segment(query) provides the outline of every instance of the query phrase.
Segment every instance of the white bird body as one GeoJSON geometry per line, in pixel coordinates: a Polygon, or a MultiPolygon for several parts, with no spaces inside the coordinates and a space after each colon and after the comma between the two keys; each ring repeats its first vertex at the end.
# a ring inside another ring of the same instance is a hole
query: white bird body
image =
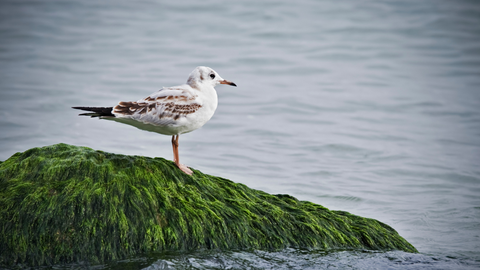
{"type": "Polygon", "coordinates": [[[180,169],[188,174],[192,174],[192,171],[185,166],[179,163],[178,150],[178,135],[190,132],[203,126],[213,116],[218,104],[218,99],[216,91],[214,87],[219,84],[227,84],[235,86],[235,84],[222,78],[211,68],[201,66],[194,69],[190,75],[186,84],[172,87],[165,87],[143,99],[133,102],[119,102],[115,107],[72,107],[76,109],[91,111],[95,113],[81,114],[115,121],[134,126],[140,129],[154,132],[166,135],[172,135],[172,144],[174,152],[174,161],[180,169]]]}
{"type": "Polygon", "coordinates": [[[177,135],[187,133],[202,127],[213,116],[218,104],[218,98],[214,87],[203,87],[201,91],[193,88],[186,84],[179,86],[164,88],[150,95],[144,99],[139,100],[135,102],[121,102],[113,108],[112,112],[115,117],[104,116],[104,118],[132,125],[138,128],[166,135],[177,135]]]}

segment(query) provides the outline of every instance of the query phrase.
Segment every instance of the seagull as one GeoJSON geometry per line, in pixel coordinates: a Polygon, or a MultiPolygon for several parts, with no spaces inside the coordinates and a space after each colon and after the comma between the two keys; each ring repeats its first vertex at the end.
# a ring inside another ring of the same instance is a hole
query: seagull
{"type": "Polygon", "coordinates": [[[179,144],[178,142],[180,134],[188,133],[201,127],[213,116],[218,104],[218,100],[216,91],[214,87],[219,84],[224,84],[236,86],[236,84],[221,77],[213,69],[203,66],[198,66],[190,74],[187,80],[186,84],[170,87],[164,87],[156,92],[141,100],[125,102],[121,101],[115,107],[72,107],[72,108],[91,112],[79,114],[85,116],[98,117],[104,119],[110,120],[134,126],[140,129],[144,130],[172,136],[172,143],[174,162],[179,169],[190,176],[194,173],[188,167],[180,163],[178,150],[179,144]]]}

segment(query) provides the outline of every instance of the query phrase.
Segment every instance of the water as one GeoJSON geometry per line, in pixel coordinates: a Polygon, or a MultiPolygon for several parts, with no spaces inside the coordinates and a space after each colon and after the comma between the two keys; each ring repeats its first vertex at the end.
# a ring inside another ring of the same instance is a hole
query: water
{"type": "MultiPolygon", "coordinates": [[[[476,1],[295,1],[239,1],[226,3],[219,1],[185,1],[181,3],[152,1],[1,1],[0,6],[0,160],[5,160],[16,152],[62,142],[116,153],[172,158],[170,138],[113,122],[80,117],[70,106],[111,106],[120,101],[138,100],[162,87],[184,83],[190,71],[198,65],[211,66],[224,78],[235,82],[239,87],[218,86],[219,106],[213,118],[201,129],[180,137],[181,162],[207,173],[222,176],[271,193],[285,193],[338,210],[377,219],[390,225],[418,249],[421,253],[341,251],[334,252],[289,250],[275,252],[255,251],[200,251],[192,253],[146,254],[126,260],[93,267],[99,269],[324,269],[478,269],[480,265],[480,4],[476,1]]],[[[80,264],[64,268],[84,268],[80,264]]]]}

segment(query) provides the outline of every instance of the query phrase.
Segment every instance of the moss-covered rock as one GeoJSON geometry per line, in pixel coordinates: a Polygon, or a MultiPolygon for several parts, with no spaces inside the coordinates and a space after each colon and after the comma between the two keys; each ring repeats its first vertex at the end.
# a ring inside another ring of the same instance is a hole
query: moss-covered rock
{"type": "Polygon", "coordinates": [[[38,265],[85,261],[96,263],[124,258],[128,256],[151,251],[205,249],[279,249],[288,247],[330,249],[402,250],[416,253],[415,249],[392,228],[378,221],[353,215],[343,211],[332,211],[311,202],[300,201],[289,195],[271,195],[225,179],[204,174],[194,169],[194,176],[189,176],[177,169],[173,162],[160,158],[120,155],[64,144],[59,144],[40,148],[34,148],[22,153],[17,153],[0,165],[0,265],[19,264],[38,265]]]}

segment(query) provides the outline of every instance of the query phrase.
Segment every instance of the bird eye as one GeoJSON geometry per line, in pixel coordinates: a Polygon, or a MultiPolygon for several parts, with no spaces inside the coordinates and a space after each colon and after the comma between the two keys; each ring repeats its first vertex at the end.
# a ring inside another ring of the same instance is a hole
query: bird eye
{"type": "Polygon", "coordinates": [[[213,74],[210,74],[211,79],[214,79],[215,78],[215,74],[211,73],[213,74]]]}

